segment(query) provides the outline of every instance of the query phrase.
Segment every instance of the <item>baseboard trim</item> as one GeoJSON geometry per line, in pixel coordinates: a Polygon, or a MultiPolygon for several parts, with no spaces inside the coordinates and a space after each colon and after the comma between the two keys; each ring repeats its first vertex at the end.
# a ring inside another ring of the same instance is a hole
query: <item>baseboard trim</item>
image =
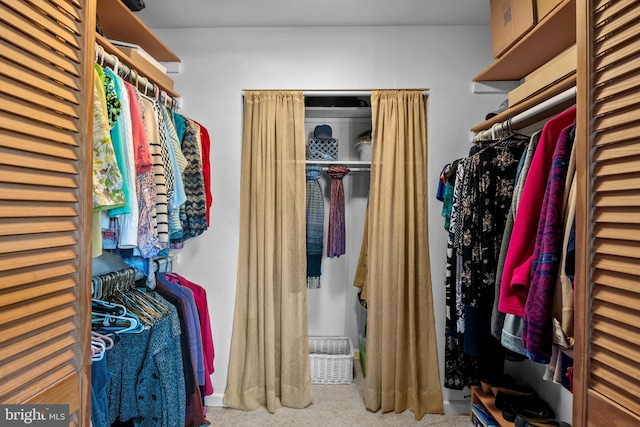
{"type": "Polygon", "coordinates": [[[465,414],[467,415],[471,413],[471,405],[470,400],[444,400],[444,406],[445,414],[450,415],[454,415],[465,414]]]}
{"type": "Polygon", "coordinates": [[[213,394],[205,397],[205,406],[214,407],[222,407],[226,406],[223,402],[224,397],[224,393],[215,393],[213,394]]]}

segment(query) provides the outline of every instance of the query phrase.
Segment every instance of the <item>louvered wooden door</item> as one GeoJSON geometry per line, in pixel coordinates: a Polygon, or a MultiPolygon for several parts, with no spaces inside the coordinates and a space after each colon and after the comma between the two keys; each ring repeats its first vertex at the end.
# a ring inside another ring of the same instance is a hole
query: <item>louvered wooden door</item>
{"type": "Polygon", "coordinates": [[[90,270],[92,130],[91,102],[94,54],[95,0],[0,0],[0,403],[70,404],[71,425],[89,426],[89,394],[90,270]]]}
{"type": "Polygon", "coordinates": [[[630,427],[640,425],[640,52],[640,2],[633,0],[583,0],[578,2],[578,129],[579,165],[578,174],[581,190],[579,198],[576,242],[578,261],[576,288],[576,362],[574,374],[574,426],[630,427]]]}

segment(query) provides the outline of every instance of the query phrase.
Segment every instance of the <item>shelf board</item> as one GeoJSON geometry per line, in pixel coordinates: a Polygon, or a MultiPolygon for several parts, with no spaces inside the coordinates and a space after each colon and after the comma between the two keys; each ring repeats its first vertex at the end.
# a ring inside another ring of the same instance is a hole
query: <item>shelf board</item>
{"type": "Polygon", "coordinates": [[[305,117],[308,118],[371,118],[371,107],[305,107],[305,117]]]}
{"type": "Polygon", "coordinates": [[[152,78],[149,73],[145,73],[145,71],[150,65],[143,64],[129,57],[106,39],[100,35],[96,33],[96,43],[104,48],[106,52],[117,57],[124,64],[131,69],[138,71],[139,75],[146,78],[151,82],[156,84],[159,88],[173,98],[180,98],[179,94],[162,82],[152,78]]]}
{"type": "MultiPolygon", "coordinates": [[[[538,94],[524,101],[477,125],[470,130],[473,132],[479,132],[488,129],[493,125],[504,121],[533,107],[559,94],[572,87],[576,86],[576,75],[574,74],[569,76],[538,94]]],[[[513,129],[520,129],[557,114],[575,104],[575,98],[558,104],[551,108],[545,110],[523,122],[517,124],[513,129]]]]}
{"type": "Polygon", "coordinates": [[[180,62],[178,56],[169,49],[121,0],[97,0],[97,12],[98,22],[106,38],[132,43],[138,45],[158,61],[163,62],[180,62]]]}
{"type": "Polygon", "coordinates": [[[339,165],[349,167],[371,167],[371,161],[353,160],[306,160],[306,165],[329,166],[335,165],[339,165]]]}
{"type": "Polygon", "coordinates": [[[478,403],[478,401],[484,405],[501,427],[509,427],[514,426],[514,423],[505,420],[502,414],[501,410],[497,409],[495,405],[495,396],[483,393],[479,386],[472,386],[472,403],[478,403]]]}
{"type": "Polygon", "coordinates": [[[565,0],[545,17],[530,31],[487,68],[474,78],[473,81],[488,81],[519,80],[568,48],[576,42],[576,0],[565,0]]]}

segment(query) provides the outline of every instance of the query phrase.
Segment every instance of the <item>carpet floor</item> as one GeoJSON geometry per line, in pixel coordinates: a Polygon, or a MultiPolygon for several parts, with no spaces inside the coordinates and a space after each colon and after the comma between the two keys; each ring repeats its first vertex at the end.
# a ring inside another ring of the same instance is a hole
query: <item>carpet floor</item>
{"type": "Polygon", "coordinates": [[[312,404],[304,409],[280,408],[273,414],[268,413],[265,408],[261,407],[253,411],[242,411],[224,407],[207,407],[207,418],[214,427],[240,426],[238,427],[269,426],[275,427],[304,426],[340,427],[345,426],[391,426],[395,427],[410,426],[455,427],[468,427],[472,425],[469,415],[425,415],[422,420],[416,421],[413,413],[409,411],[401,413],[372,413],[365,408],[362,396],[362,389],[363,379],[359,364],[355,361],[355,374],[353,383],[346,385],[313,385],[314,398],[312,404]]]}

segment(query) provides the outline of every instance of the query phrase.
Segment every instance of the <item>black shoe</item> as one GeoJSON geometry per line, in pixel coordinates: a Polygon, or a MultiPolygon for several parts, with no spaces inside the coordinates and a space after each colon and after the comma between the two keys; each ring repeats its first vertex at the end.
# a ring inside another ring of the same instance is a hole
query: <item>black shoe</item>
{"type": "Polygon", "coordinates": [[[559,420],[551,419],[535,419],[524,417],[520,415],[517,415],[514,422],[516,427],[571,427],[571,424],[559,420]]]}
{"type": "Polygon", "coordinates": [[[555,418],[555,413],[545,401],[537,397],[515,396],[504,400],[502,414],[505,419],[510,422],[514,422],[517,416],[521,414],[521,417],[534,420],[553,419],[555,418]]]}

